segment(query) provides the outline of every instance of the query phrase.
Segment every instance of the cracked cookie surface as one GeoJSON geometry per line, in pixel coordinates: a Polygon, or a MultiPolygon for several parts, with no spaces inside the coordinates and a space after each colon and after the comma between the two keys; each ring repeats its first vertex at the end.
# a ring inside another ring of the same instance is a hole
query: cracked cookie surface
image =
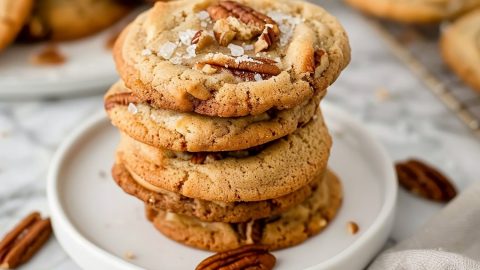
{"type": "Polygon", "coordinates": [[[269,111],[256,116],[249,116],[234,118],[209,117],[193,113],[184,113],[154,108],[147,103],[139,101],[122,82],[118,82],[105,94],[105,107],[113,125],[134,139],[158,148],[165,148],[176,151],[198,152],[203,151],[231,151],[245,149],[269,142],[294,132],[297,128],[308,122],[317,111],[320,99],[319,95],[292,109],[279,111],[269,111]]]}
{"type": "Polygon", "coordinates": [[[220,153],[198,153],[178,152],[155,148],[137,141],[123,134],[121,141],[117,149],[117,161],[125,166],[129,171],[138,175],[153,185],[192,198],[227,202],[242,201],[254,201],[265,200],[285,195],[292,192],[309,183],[317,175],[325,170],[332,142],[322,117],[320,111],[311,121],[291,134],[276,140],[261,147],[239,151],[220,153]]]}
{"type": "Polygon", "coordinates": [[[234,2],[244,7],[220,12],[211,8],[232,1],[199,0],[185,1],[157,2],[153,8],[140,16],[122,32],[114,48],[114,57],[121,77],[132,91],[143,100],[149,100],[154,107],[185,112],[194,112],[210,116],[235,117],[260,114],[272,108],[280,110],[296,107],[316,95],[324,95],[327,88],[337,77],[350,60],[350,50],[347,37],[341,25],[321,7],[302,1],[280,0],[264,0],[260,1],[246,0],[234,2]]]}
{"type": "Polygon", "coordinates": [[[276,250],[296,245],[321,232],[333,220],[341,205],[343,196],[341,183],[337,176],[328,170],[324,179],[315,191],[304,202],[277,216],[243,223],[203,222],[194,218],[163,211],[156,211],[147,207],[146,211],[147,217],[161,233],[174,240],[193,247],[215,251],[222,251],[234,249],[247,244],[259,244],[268,246],[269,250],[276,250]]]}
{"type": "Polygon", "coordinates": [[[194,217],[200,220],[210,222],[214,221],[227,222],[246,222],[252,220],[279,214],[302,202],[316,190],[321,183],[324,173],[318,176],[308,184],[289,194],[280,197],[262,201],[246,202],[237,202],[229,203],[210,201],[195,199],[161,189],[150,184],[136,175],[131,174],[122,164],[116,163],[112,169],[112,175],[117,184],[127,193],[136,197],[141,200],[152,209],[163,210],[194,217]]]}
{"type": "Polygon", "coordinates": [[[458,76],[474,89],[480,92],[480,10],[476,10],[462,17],[449,26],[447,28],[443,33],[440,41],[442,55],[447,64],[449,65],[458,76]]]}

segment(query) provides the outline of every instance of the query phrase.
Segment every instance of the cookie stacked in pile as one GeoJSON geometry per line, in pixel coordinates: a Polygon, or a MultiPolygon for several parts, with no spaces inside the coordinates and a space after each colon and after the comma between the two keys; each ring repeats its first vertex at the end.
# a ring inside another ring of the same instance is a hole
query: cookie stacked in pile
{"type": "Polygon", "coordinates": [[[198,248],[221,251],[253,243],[267,245],[271,250],[296,245],[325,228],[340,207],[342,196],[341,184],[335,175],[327,170],[327,163],[332,142],[318,106],[328,87],[349,62],[350,52],[347,36],[337,20],[320,7],[301,1],[252,0],[232,1],[185,0],[172,2],[159,2],[151,9],[141,15],[122,32],[115,46],[114,56],[122,80],[111,87],[105,97],[105,107],[112,122],[121,132],[121,141],[116,152],[116,161],[112,171],[113,178],[124,191],[144,201],[148,218],[160,232],[177,241],[198,248]]]}

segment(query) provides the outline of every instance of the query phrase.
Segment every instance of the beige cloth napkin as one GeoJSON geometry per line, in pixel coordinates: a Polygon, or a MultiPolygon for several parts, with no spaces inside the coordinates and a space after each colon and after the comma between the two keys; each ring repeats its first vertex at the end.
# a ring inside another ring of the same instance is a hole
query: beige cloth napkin
{"type": "Polygon", "coordinates": [[[415,234],[412,237],[401,242],[392,248],[387,250],[379,255],[367,270],[387,270],[400,269],[404,270],[423,269],[447,270],[467,269],[480,270],[480,183],[475,183],[447,205],[440,213],[435,216],[415,234]]]}

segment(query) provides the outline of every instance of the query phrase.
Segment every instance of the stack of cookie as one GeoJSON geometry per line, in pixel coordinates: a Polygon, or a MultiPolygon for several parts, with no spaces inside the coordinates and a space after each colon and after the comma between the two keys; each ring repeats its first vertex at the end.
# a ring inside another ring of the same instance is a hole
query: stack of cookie
{"type": "Polygon", "coordinates": [[[340,181],[327,168],[331,140],[318,105],[330,85],[349,62],[350,51],[346,34],[335,18],[319,7],[305,2],[288,0],[244,0],[240,1],[184,0],[172,2],[159,2],[151,9],[141,15],[122,32],[114,48],[114,56],[122,81],[114,84],[105,97],[105,107],[112,122],[121,132],[121,140],[116,153],[116,161],[112,171],[113,178],[124,191],[144,201],[148,218],[158,230],[170,238],[191,246],[217,251],[226,250],[253,243],[267,245],[271,250],[296,245],[325,228],[340,207],[342,194],[340,181]]]}

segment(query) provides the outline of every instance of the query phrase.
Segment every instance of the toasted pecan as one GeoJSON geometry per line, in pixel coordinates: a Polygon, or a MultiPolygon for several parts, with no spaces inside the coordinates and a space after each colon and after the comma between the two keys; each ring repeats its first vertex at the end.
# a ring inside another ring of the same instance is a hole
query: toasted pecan
{"type": "Polygon", "coordinates": [[[196,267],[196,270],[215,270],[219,269],[228,270],[239,270],[243,269],[260,270],[272,270],[276,262],[276,258],[270,253],[266,247],[259,245],[248,245],[232,250],[219,253],[207,258],[196,267]]]}

